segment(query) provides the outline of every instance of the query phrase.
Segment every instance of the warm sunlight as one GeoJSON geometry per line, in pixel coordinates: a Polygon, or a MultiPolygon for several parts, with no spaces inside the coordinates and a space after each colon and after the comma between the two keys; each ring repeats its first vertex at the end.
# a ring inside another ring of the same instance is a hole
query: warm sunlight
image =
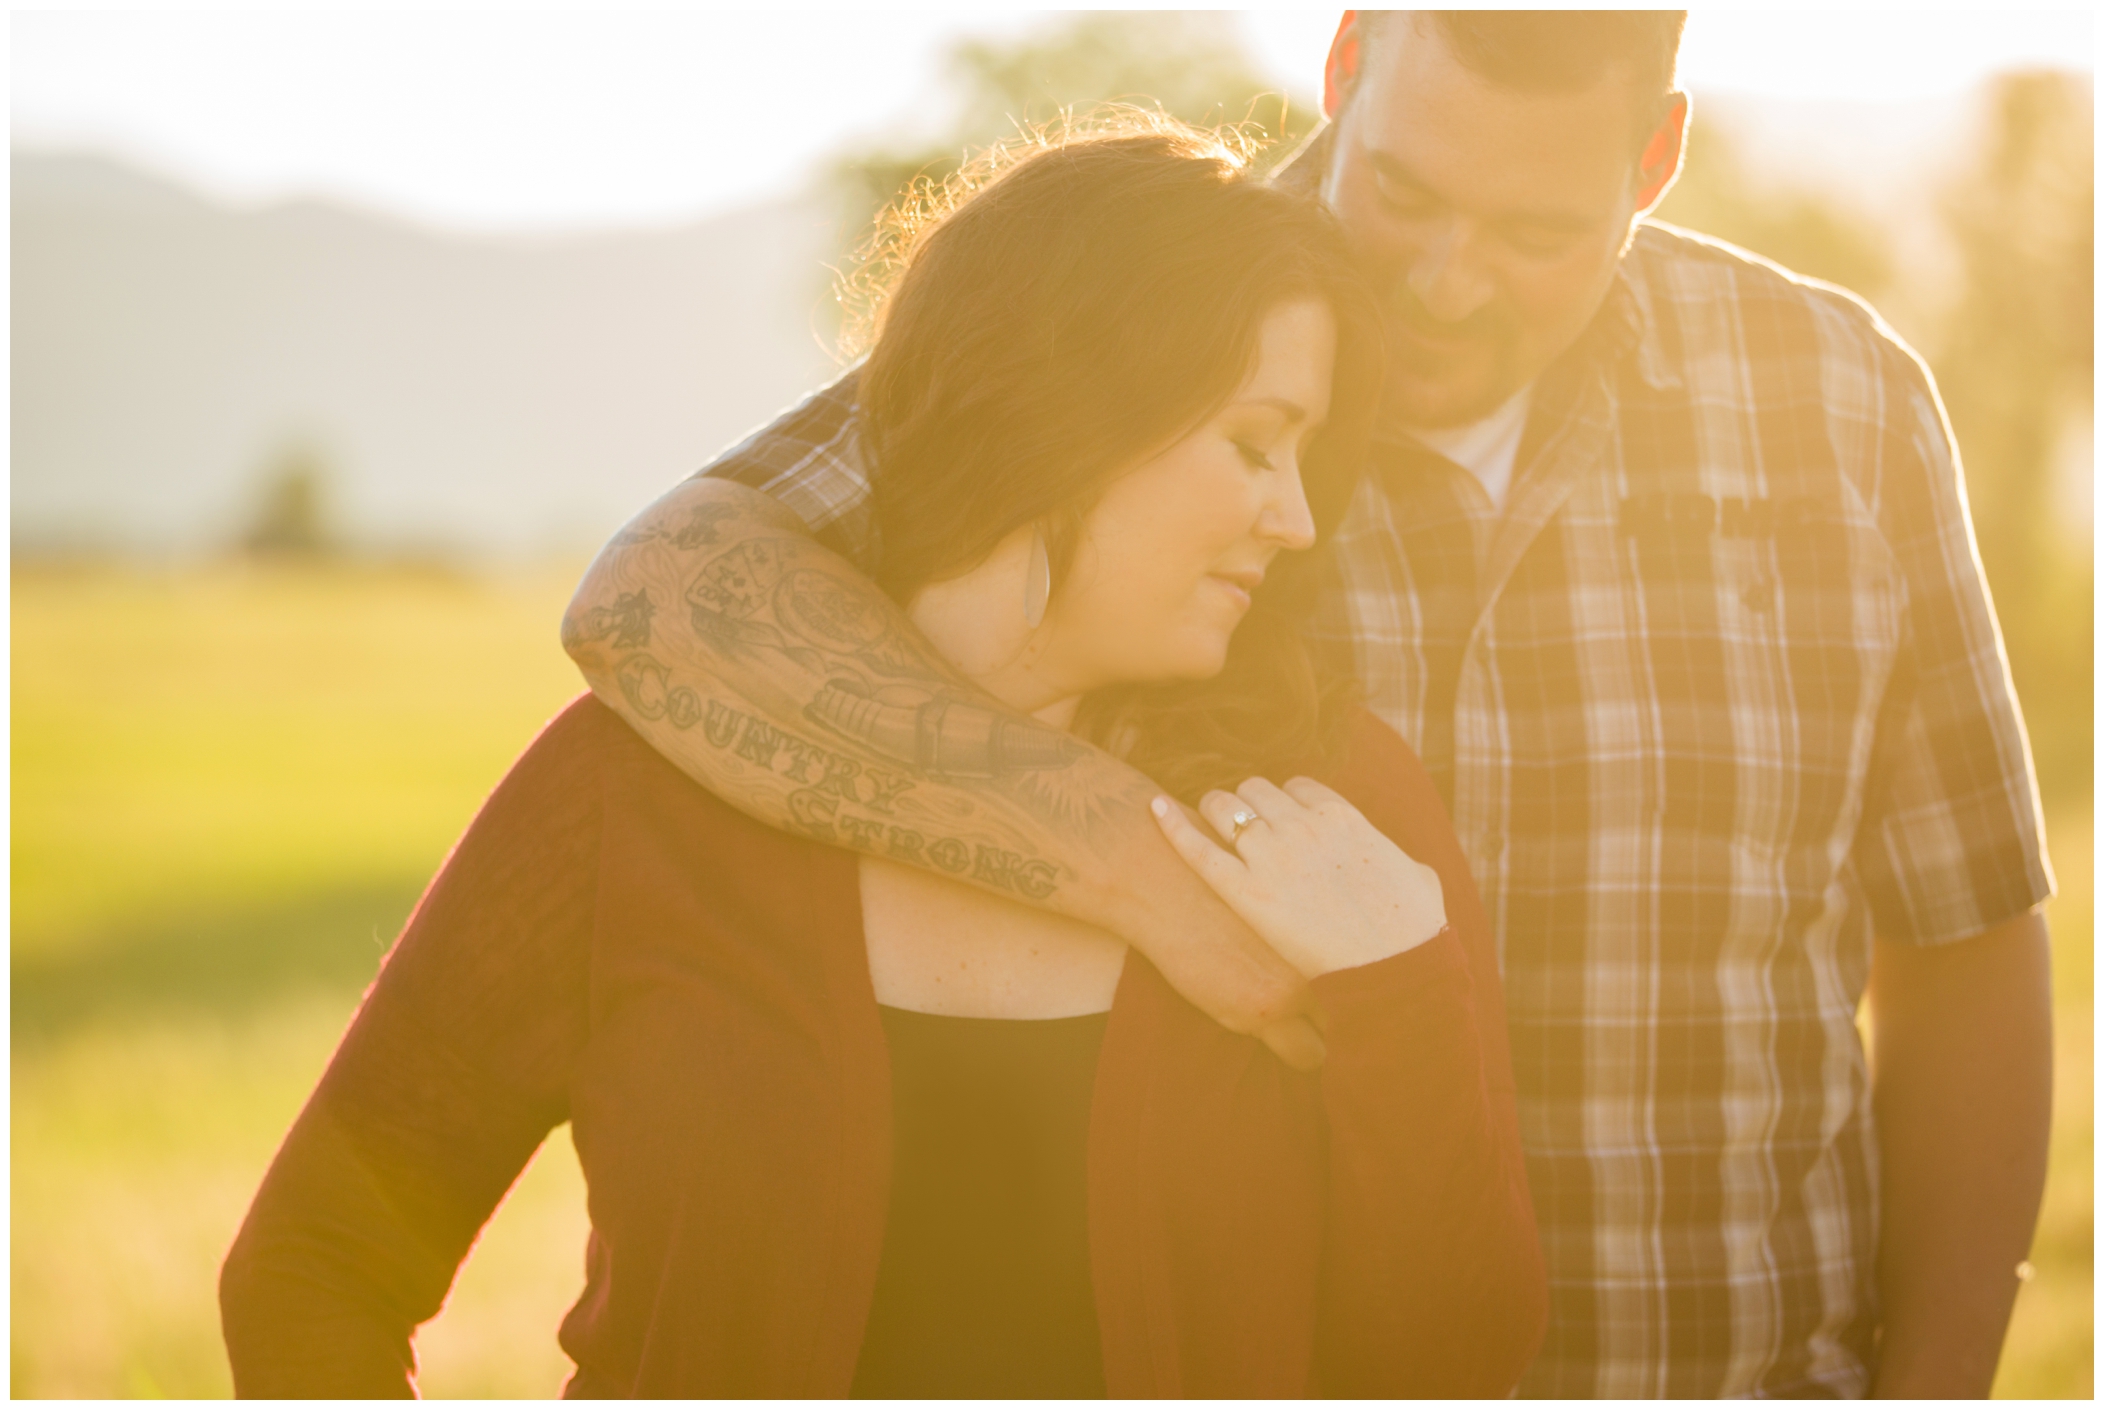
{"type": "MultiPolygon", "coordinates": [[[[1009,37],[1056,22],[1056,12],[949,9],[898,13],[643,12],[616,15],[452,13],[17,14],[13,23],[11,114],[16,144],[122,151],[237,200],[317,193],[461,228],[569,228],[688,219],[779,192],[873,127],[914,135],[943,126],[942,51],[961,36],[1009,37]]],[[[2086,10],[1997,12],[1700,12],[1690,18],[1679,72],[1689,89],[1808,99],[1894,100],[1961,91],[1999,69],[2035,65],[2090,71],[2093,25],[2086,10]]],[[[1236,15],[1256,65],[1296,99],[1313,99],[1335,12],[1258,10],[1236,15]]]]}

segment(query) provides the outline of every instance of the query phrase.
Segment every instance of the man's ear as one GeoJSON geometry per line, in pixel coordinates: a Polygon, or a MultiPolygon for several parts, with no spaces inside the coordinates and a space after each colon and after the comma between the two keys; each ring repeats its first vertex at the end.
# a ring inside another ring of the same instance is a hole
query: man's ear
{"type": "Polygon", "coordinates": [[[1347,10],[1343,15],[1327,57],[1324,73],[1323,111],[1325,116],[1334,121],[1358,76],[1361,46],[1357,11],[1347,10]]]}
{"type": "Polygon", "coordinates": [[[1637,204],[1639,213],[1650,211],[1662,199],[1679,173],[1684,155],[1686,130],[1691,102],[1686,94],[1670,94],[1667,110],[1659,125],[1649,137],[1639,159],[1638,172],[1639,190],[1637,204]]]}

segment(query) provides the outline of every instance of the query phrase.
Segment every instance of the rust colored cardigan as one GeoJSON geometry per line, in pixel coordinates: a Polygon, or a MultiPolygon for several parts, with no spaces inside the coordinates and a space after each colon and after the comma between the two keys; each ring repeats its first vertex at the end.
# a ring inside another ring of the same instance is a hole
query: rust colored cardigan
{"type": "MultiPolygon", "coordinates": [[[[590,1193],[586,1288],[559,1331],[577,1370],[568,1395],[843,1396],[855,1369],[883,1240],[890,1142],[888,1059],[861,932],[856,858],[754,823],[685,778],[589,696],[554,720],[496,790],[428,889],[270,1170],[221,1274],[222,1325],[241,1395],[400,1395],[413,1392],[412,1330],[435,1313],[482,1225],[549,1130],[569,1120],[590,1193]]],[[[1454,931],[1405,955],[1317,980],[1330,1055],[1320,1075],[1299,1075],[1187,1005],[1135,951],[1128,956],[1100,1053],[1088,1153],[1090,1251],[1108,1388],[1113,1396],[1502,1395],[1535,1350],[1545,1316],[1544,1276],[1522,1169],[1494,963],[1482,911],[1434,789],[1411,753],[1368,717],[1341,787],[1380,827],[1442,875],[1454,931]]]]}

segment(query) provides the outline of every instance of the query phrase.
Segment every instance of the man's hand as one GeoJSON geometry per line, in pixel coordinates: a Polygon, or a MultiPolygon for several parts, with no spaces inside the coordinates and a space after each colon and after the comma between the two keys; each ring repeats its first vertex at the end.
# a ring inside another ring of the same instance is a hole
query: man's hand
{"type": "Polygon", "coordinates": [[[991,699],[957,675],[875,585],[813,540],[797,518],[766,495],[721,479],[696,478],[666,494],[615,536],[588,571],[563,621],[563,644],[596,694],[673,763],[726,801],[768,824],[822,842],[907,863],[1092,923],[1134,944],[1188,1000],[1234,1031],[1259,1034],[1283,1059],[1303,1069],[1320,1064],[1321,1044],[1305,1015],[1306,985],[1170,850],[1148,812],[1154,784],[1112,757],[991,699]]]}
{"type": "Polygon", "coordinates": [[[1983,1398],[1988,1395],[2035,1225],[2045,1177],[2052,1069],[2049,952],[2044,918],[2032,913],[1970,939],[1931,948],[1879,941],[1870,980],[1875,1110],[1881,1149],[1881,1243],[1878,1274],[1883,1315],[1876,1394],[1879,1398],[1983,1398]]]}

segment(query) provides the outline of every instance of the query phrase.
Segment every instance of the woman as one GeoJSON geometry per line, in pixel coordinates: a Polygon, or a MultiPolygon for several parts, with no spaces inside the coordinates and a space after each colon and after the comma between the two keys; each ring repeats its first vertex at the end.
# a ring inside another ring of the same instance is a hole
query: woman
{"type": "MultiPolygon", "coordinates": [[[[588,1286],[560,1329],[576,1395],[1101,1395],[1504,1394],[1532,1355],[1545,1307],[1484,921],[1436,797],[1412,755],[1328,679],[1296,634],[1311,547],[1342,510],[1379,379],[1370,305],[1327,218],[1252,181],[1219,142],[1157,122],[1152,130],[1044,146],[914,236],[860,384],[887,588],[963,675],[1038,723],[1021,729],[907,682],[841,679],[810,712],[811,738],[790,738],[696,698],[662,702],[809,788],[808,831],[884,824],[886,782],[828,769],[827,732],[885,739],[956,769],[992,751],[1055,775],[1072,731],[1119,750],[1200,812],[1224,848],[1163,798],[1156,813],[1178,850],[1275,949],[1309,976],[1326,1018],[1327,1066],[1305,1076],[1199,1014],[1114,938],[941,876],[987,863],[908,829],[884,862],[761,827],[690,783],[590,698],[570,706],[512,769],[434,881],[264,1183],[221,1280],[227,1344],[243,1394],[397,1394],[413,1387],[412,1329],[433,1314],[483,1221],[548,1131],[568,1119],[589,1187],[588,1286]]],[[[751,594],[796,594],[797,563],[760,553],[695,584],[686,607],[728,632],[751,594]]]]}

